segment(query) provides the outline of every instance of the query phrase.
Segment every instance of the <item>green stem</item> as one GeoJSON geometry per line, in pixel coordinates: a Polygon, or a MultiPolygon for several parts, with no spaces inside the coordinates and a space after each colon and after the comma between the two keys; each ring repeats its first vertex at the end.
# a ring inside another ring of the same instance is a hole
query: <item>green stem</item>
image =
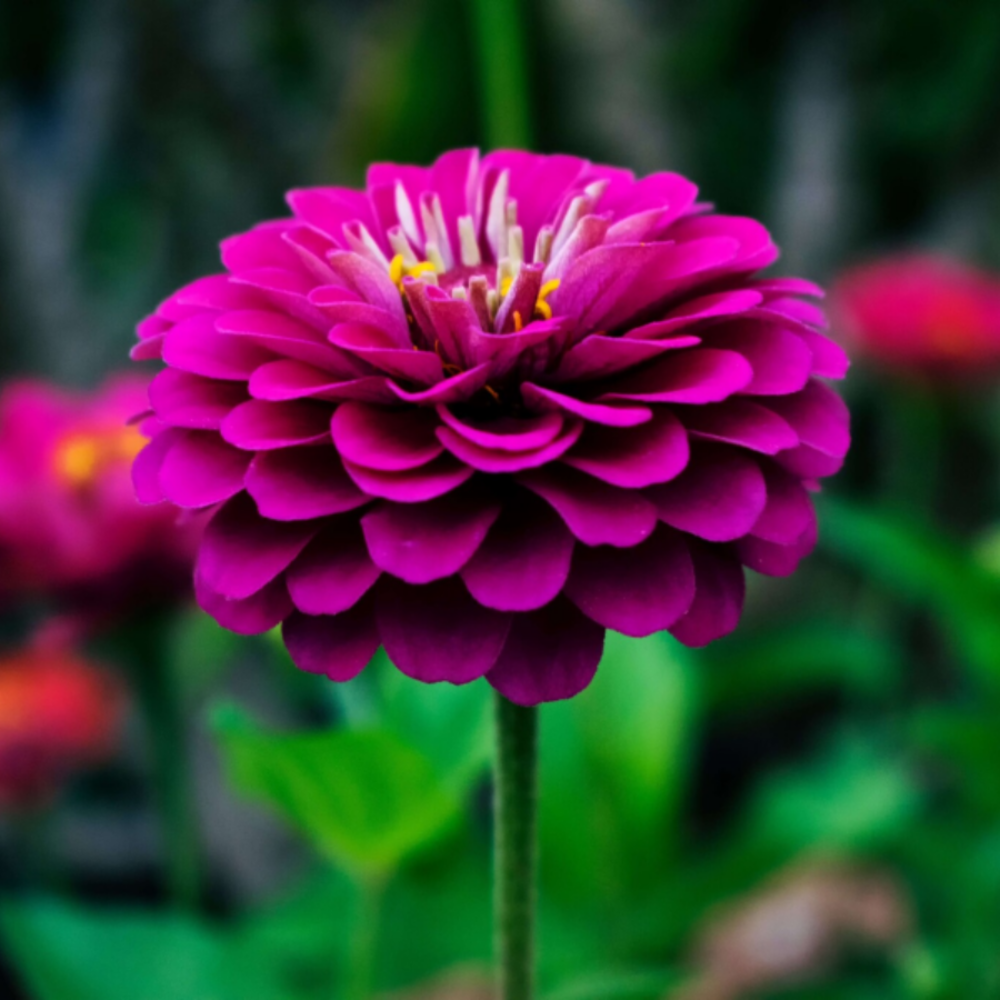
{"type": "Polygon", "coordinates": [[[538,714],[536,708],[517,706],[497,693],[496,700],[497,747],[494,808],[495,848],[494,889],[495,893],[495,938],[502,1000],[531,1000],[534,994],[537,847],[536,842],[538,783],[538,714]]]}
{"type": "Polygon", "coordinates": [[[385,883],[380,878],[363,878],[358,881],[358,911],[354,935],[348,958],[344,990],[337,993],[347,1000],[367,1000],[373,993],[381,909],[385,883]]]}
{"type": "Polygon", "coordinates": [[[139,656],[134,668],[135,689],[147,729],[152,771],[166,854],[167,884],[172,901],[180,910],[197,911],[201,901],[201,873],[199,839],[181,697],[165,652],[166,644],[164,630],[159,622],[146,622],[137,645],[139,656]]]}
{"type": "Polygon", "coordinates": [[[492,148],[509,147],[529,147],[532,141],[531,121],[522,18],[521,0],[472,0],[472,14],[476,39],[476,63],[479,68],[481,97],[487,142],[492,148]]]}

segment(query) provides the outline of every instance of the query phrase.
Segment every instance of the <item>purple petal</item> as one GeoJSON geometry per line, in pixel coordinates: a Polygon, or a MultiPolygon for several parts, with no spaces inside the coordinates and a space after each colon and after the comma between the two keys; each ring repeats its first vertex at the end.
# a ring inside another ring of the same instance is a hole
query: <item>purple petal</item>
{"type": "Polygon", "coordinates": [[[243,489],[244,478],[252,456],[248,453],[231,447],[212,432],[188,431],[167,452],[160,468],[159,479],[165,497],[182,508],[201,508],[227,500],[243,489]]]}
{"type": "Polygon", "coordinates": [[[557,599],[545,607],[533,612],[516,615],[506,643],[496,664],[487,675],[488,682],[507,699],[517,704],[530,705],[570,698],[584,690],[592,681],[603,653],[604,629],[581,613],[565,599],[557,599]]]}
{"type": "Polygon", "coordinates": [[[686,351],[678,356],[664,359],[635,374],[627,375],[614,382],[613,390],[598,397],[598,401],[628,400],[701,404],[723,400],[749,385],[753,377],[753,371],[748,361],[737,352],[698,348],[686,351]]]}
{"type": "Polygon", "coordinates": [[[529,382],[521,385],[521,395],[525,405],[537,412],[559,411],[579,417],[587,421],[614,427],[631,427],[648,422],[653,414],[650,408],[638,405],[631,406],[619,404],[612,406],[579,400],[554,390],[542,387],[529,382]]]}
{"type": "Polygon", "coordinates": [[[772,323],[758,319],[740,318],[714,327],[704,334],[705,341],[715,347],[738,352],[749,362],[753,371],[753,380],[741,391],[753,395],[783,395],[799,391],[807,383],[813,362],[812,353],[801,337],[772,323]]]}
{"type": "Polygon", "coordinates": [[[356,253],[344,251],[338,251],[328,255],[328,263],[335,273],[345,286],[360,296],[362,300],[388,313],[398,321],[405,323],[406,319],[401,296],[399,290],[393,283],[387,271],[356,253]]]}
{"type": "Polygon", "coordinates": [[[314,522],[275,522],[260,517],[251,499],[244,494],[239,494],[224,505],[212,518],[206,527],[198,554],[197,570],[206,586],[223,597],[237,600],[249,597],[260,590],[288,567],[318,530],[314,522]]]}
{"type": "Polygon", "coordinates": [[[747,400],[734,399],[718,406],[685,410],[683,420],[689,432],[693,436],[740,446],[766,454],[774,454],[788,448],[794,448],[798,443],[798,436],[788,423],[769,409],[747,400]]]}
{"type": "Polygon", "coordinates": [[[302,266],[300,259],[282,238],[282,231],[271,227],[255,229],[223,240],[221,244],[221,256],[224,266],[233,273],[264,267],[275,267],[295,272],[300,271],[302,266]]]}
{"type": "Polygon", "coordinates": [[[179,290],[157,310],[158,314],[178,323],[192,314],[191,310],[216,310],[221,311],[259,308],[266,303],[261,294],[246,286],[236,283],[230,274],[217,274],[199,278],[179,290]],[[179,309],[181,314],[174,314],[179,309]]]}
{"type": "Polygon", "coordinates": [[[215,325],[216,313],[205,313],[177,324],[167,333],[163,343],[162,358],[171,368],[210,378],[226,380],[246,381],[258,366],[274,357],[270,352],[256,344],[218,332],[215,325]]]}
{"type": "Polygon", "coordinates": [[[136,457],[132,467],[132,480],[137,499],[141,504],[150,505],[166,500],[159,478],[160,469],[167,453],[185,432],[171,427],[157,433],[136,457]]]}
{"type": "Polygon", "coordinates": [[[255,501],[262,516],[275,521],[306,520],[354,510],[371,500],[345,472],[342,462],[335,449],[327,446],[303,447],[260,452],[253,458],[245,479],[246,489],[255,501]]]}
{"type": "Polygon", "coordinates": [[[482,605],[502,611],[528,611],[541,607],[559,595],[568,576],[574,545],[573,536],[549,506],[525,493],[506,502],[503,511],[484,541],[461,571],[461,576],[473,597],[482,605]]]}
{"type": "Polygon", "coordinates": [[[300,669],[312,673],[325,675],[332,681],[342,682],[352,679],[370,662],[379,646],[379,636],[371,607],[366,603],[334,616],[313,617],[294,612],[282,624],[282,637],[293,663],[300,669]]]}
{"type": "Polygon", "coordinates": [[[564,419],[556,412],[525,418],[506,416],[491,421],[476,423],[459,418],[447,406],[441,406],[436,409],[443,422],[460,436],[480,448],[511,453],[519,453],[535,451],[548,445],[558,437],[564,425],[564,419]]]}
{"type": "Polygon", "coordinates": [[[414,349],[414,344],[400,348],[383,343],[376,330],[355,324],[343,323],[333,327],[329,334],[330,342],[359,359],[395,377],[425,385],[432,385],[441,381],[445,375],[440,357],[432,351],[414,349]]]}
{"type": "Polygon", "coordinates": [[[562,358],[558,366],[550,377],[554,383],[593,380],[612,376],[637,366],[667,352],[697,345],[701,342],[698,337],[680,337],[668,340],[643,340],[592,334],[570,349],[562,358]]]}
{"type": "Polygon", "coordinates": [[[235,600],[224,597],[208,587],[203,579],[195,573],[195,595],[199,606],[225,628],[242,635],[252,635],[268,632],[294,611],[283,577],[278,577],[250,597],[242,600],[235,600]]]}
{"type": "Polygon", "coordinates": [[[768,400],[766,405],[791,425],[802,443],[825,455],[839,459],[845,455],[850,445],[849,412],[843,400],[830,387],[812,379],[803,390],[795,395],[768,400]]]}
{"type": "Polygon", "coordinates": [[[240,310],[226,313],[218,317],[215,323],[217,331],[238,340],[242,340],[266,349],[280,356],[300,361],[334,373],[343,374],[348,361],[342,352],[330,345],[325,334],[288,316],[265,310],[240,310]]]}
{"type": "Polygon", "coordinates": [[[358,378],[331,377],[331,374],[298,361],[282,360],[265,364],[255,371],[249,382],[249,393],[255,398],[267,401],[281,401],[312,398],[327,401],[339,401],[351,398],[359,398],[359,394],[368,401],[393,403],[396,398],[389,388],[388,379],[383,376],[365,376],[358,378]]]}
{"type": "Polygon", "coordinates": [[[310,615],[336,615],[351,608],[370,590],[381,574],[370,558],[359,523],[351,519],[334,519],[327,524],[298,557],[286,573],[286,583],[293,602],[300,611],[310,615]]]}
{"type": "Polygon", "coordinates": [[[694,598],[695,584],[693,565],[687,544],[680,533],[662,526],[647,540],[640,545],[627,549],[577,547],[565,593],[586,615],[603,626],[630,636],[644,636],[669,628],[689,609],[694,598]]]}
{"type": "Polygon", "coordinates": [[[793,574],[802,558],[809,554],[815,546],[817,536],[816,523],[814,518],[807,526],[800,537],[790,544],[786,545],[777,544],[752,535],[747,536],[736,543],[740,559],[749,568],[764,575],[783,577],[793,574]]]}
{"type": "Polygon", "coordinates": [[[760,292],[744,289],[712,294],[693,299],[667,314],[665,319],[649,323],[630,330],[624,335],[631,339],[656,339],[673,334],[705,319],[742,313],[758,305],[763,297],[760,292]]]}
{"type": "Polygon", "coordinates": [[[263,267],[245,271],[231,277],[234,283],[243,284],[259,291],[267,301],[281,311],[319,330],[328,325],[322,312],[310,303],[308,296],[314,284],[313,279],[300,271],[293,272],[281,268],[263,267]]]}
{"type": "Polygon", "coordinates": [[[752,530],[767,502],[764,477],[756,461],[736,450],[719,447],[702,447],[692,457],[690,464],[679,477],[671,482],[650,488],[645,494],[655,505],[660,519],[668,525],[712,542],[727,542],[743,536],[752,530]]]}
{"type": "Polygon", "coordinates": [[[671,634],[688,647],[701,647],[733,631],[739,622],[744,602],[745,584],[743,569],[736,555],[729,548],[690,542],[695,574],[695,597],[689,610],[670,629],[671,634]]]}
{"type": "Polygon", "coordinates": [[[383,570],[409,583],[422,584],[456,574],[476,552],[500,512],[500,505],[469,489],[461,489],[423,504],[401,504],[383,503],[362,517],[361,524],[373,562],[383,570]]]}
{"type": "Polygon", "coordinates": [[[389,472],[371,469],[345,461],[344,468],[358,486],[367,494],[402,503],[421,503],[442,495],[456,488],[472,477],[474,470],[459,462],[449,455],[442,455],[433,461],[421,467],[400,472],[389,472]]]}
{"type": "Polygon", "coordinates": [[[221,434],[228,443],[245,450],[260,451],[320,442],[329,440],[329,407],[303,402],[269,402],[258,400],[250,400],[235,408],[221,424],[221,434]]]}
{"type": "Polygon", "coordinates": [[[345,460],[370,469],[387,472],[398,472],[426,465],[442,453],[444,449],[435,436],[435,430],[438,420],[433,411],[422,409],[387,409],[361,402],[346,402],[339,406],[333,416],[331,430],[335,446],[345,460]]]}
{"type": "Polygon", "coordinates": [[[376,591],[376,618],[383,645],[389,658],[401,672],[418,680],[430,683],[445,681],[455,684],[467,683],[483,675],[492,668],[501,652],[510,627],[511,616],[485,608],[475,602],[456,577],[421,586],[415,587],[393,580],[382,580],[376,591]]]}
{"type": "Polygon", "coordinates": [[[215,381],[168,368],[158,373],[151,382],[149,392],[150,404],[158,416],[171,426],[211,430],[218,429],[229,413],[248,398],[245,386],[233,383],[215,381]]]}
{"type": "Polygon", "coordinates": [[[752,529],[755,536],[780,545],[793,544],[813,522],[815,515],[808,492],[797,477],[792,476],[779,468],[772,466],[765,469],[767,503],[752,529]]]}
{"type": "Polygon", "coordinates": [[[636,489],[668,481],[678,475],[689,460],[689,447],[687,434],[681,422],[668,410],[658,407],[650,422],[632,428],[606,427],[590,424],[578,443],[563,459],[564,463],[610,484],[628,489],[636,489]]]}
{"type": "Polygon", "coordinates": [[[490,376],[490,365],[482,364],[475,367],[446,378],[430,388],[415,392],[411,392],[399,387],[395,382],[389,381],[387,386],[395,396],[408,403],[425,406],[444,405],[467,401],[486,385],[490,376]]]}
{"type": "Polygon", "coordinates": [[[541,447],[529,451],[513,452],[492,448],[480,447],[447,426],[439,426],[436,432],[438,438],[447,450],[472,469],[489,473],[501,473],[516,472],[548,464],[565,453],[579,438],[583,428],[583,421],[566,421],[561,432],[553,441],[541,447]]]}
{"type": "Polygon", "coordinates": [[[653,533],[657,521],[655,507],[639,493],[615,487],[566,467],[550,467],[520,474],[516,480],[552,506],[576,538],[588,545],[608,545],[624,547],[637,545],[653,533]]]}

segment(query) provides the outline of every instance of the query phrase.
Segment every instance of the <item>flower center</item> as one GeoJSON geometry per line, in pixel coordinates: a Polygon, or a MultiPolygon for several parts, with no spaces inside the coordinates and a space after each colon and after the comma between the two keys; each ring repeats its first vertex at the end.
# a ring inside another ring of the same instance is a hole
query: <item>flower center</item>
{"type": "Polygon", "coordinates": [[[52,460],[54,471],[61,480],[71,486],[81,488],[89,485],[110,466],[119,463],[130,463],[148,441],[135,426],[107,428],[94,431],[74,431],[63,437],[56,447],[52,460]]]}

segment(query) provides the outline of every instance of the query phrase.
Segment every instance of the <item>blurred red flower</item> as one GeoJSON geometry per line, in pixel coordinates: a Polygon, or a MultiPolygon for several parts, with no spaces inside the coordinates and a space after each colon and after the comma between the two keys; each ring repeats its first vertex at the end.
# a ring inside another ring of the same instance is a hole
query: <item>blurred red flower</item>
{"type": "Polygon", "coordinates": [[[1000,278],[948,257],[919,254],[901,254],[849,269],[836,283],[830,304],[836,330],[857,352],[893,369],[935,376],[961,376],[1000,369],[1000,278]]]}
{"type": "Polygon", "coordinates": [[[71,770],[100,761],[113,750],[123,709],[123,695],[114,678],[70,649],[46,646],[30,648],[0,657],[0,807],[23,809],[44,804],[71,770]]]}
{"type": "Polygon", "coordinates": [[[165,507],[146,507],[136,501],[130,475],[131,461],[146,443],[146,434],[127,422],[146,409],[147,380],[142,376],[113,377],[93,394],[69,392],[44,382],[22,381],[9,384],[0,395],[0,593],[7,597],[41,593],[56,596],[71,607],[99,609],[101,615],[174,596],[189,585],[192,556],[198,530],[198,521],[165,507]]]}

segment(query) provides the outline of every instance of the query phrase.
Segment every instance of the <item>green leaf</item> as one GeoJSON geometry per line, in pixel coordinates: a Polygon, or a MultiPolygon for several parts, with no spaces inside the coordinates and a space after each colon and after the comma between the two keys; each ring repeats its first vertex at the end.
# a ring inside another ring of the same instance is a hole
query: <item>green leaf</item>
{"type": "Polygon", "coordinates": [[[822,528],[820,538],[827,549],[858,567],[866,575],[900,599],[932,612],[971,666],[993,686],[1000,685],[1000,580],[977,561],[973,554],[922,525],[910,521],[899,512],[867,508],[839,499],[824,498],[819,505],[822,528]]]}
{"type": "Polygon", "coordinates": [[[251,954],[235,948],[231,937],[194,921],[140,910],[88,910],[53,900],[7,901],[0,906],[0,925],[4,948],[16,966],[33,1000],[258,1000],[298,1000],[284,988],[264,952],[251,954]]]}
{"type": "Polygon", "coordinates": [[[250,797],[268,805],[309,838],[316,849],[360,875],[389,874],[412,852],[438,839],[454,821],[458,811],[457,800],[440,782],[428,758],[393,735],[383,730],[336,730],[303,734],[279,734],[263,731],[233,706],[216,712],[215,726],[234,785],[250,797]]]}
{"type": "Polygon", "coordinates": [[[683,977],[677,971],[641,970],[611,970],[569,982],[543,995],[545,1000],[653,1000],[668,995],[668,991],[679,985],[683,977]]]}

